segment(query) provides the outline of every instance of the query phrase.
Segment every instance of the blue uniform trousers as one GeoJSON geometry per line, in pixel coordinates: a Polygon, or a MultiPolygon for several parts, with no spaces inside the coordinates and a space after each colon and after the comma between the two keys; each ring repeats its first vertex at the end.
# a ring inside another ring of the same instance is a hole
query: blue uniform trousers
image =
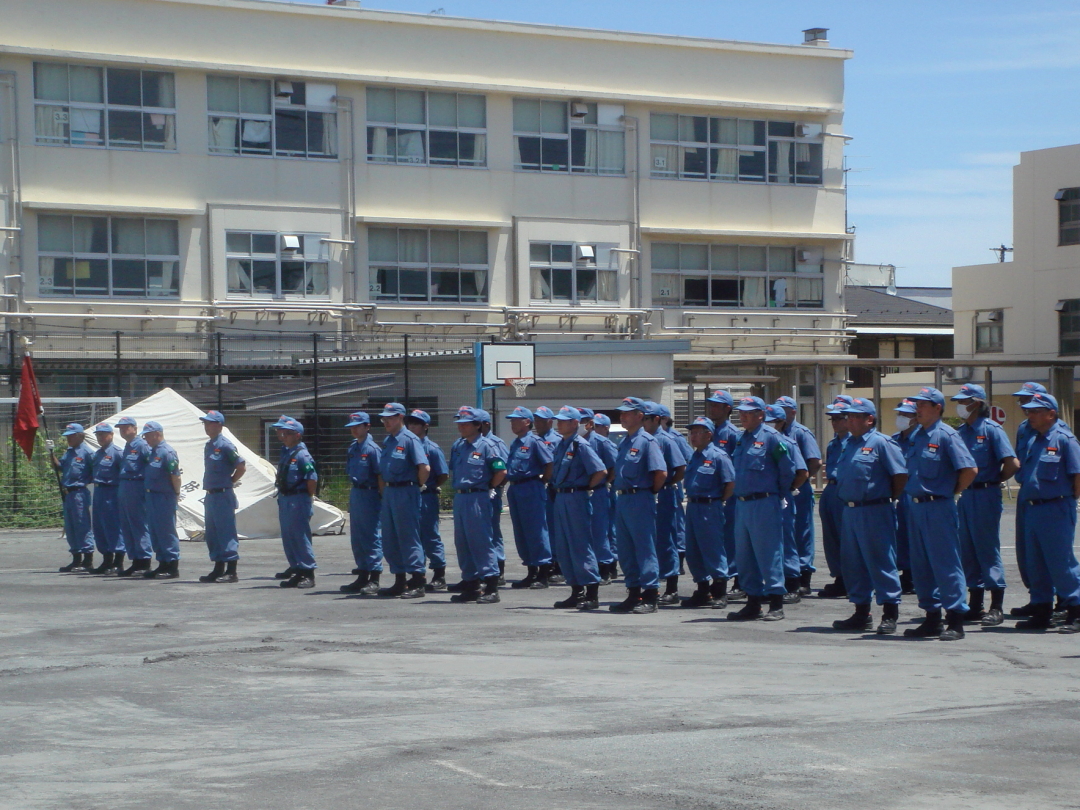
{"type": "Polygon", "coordinates": [[[801,564],[796,537],[795,505],[793,496],[788,495],[783,498],[784,509],[782,513],[783,535],[783,566],[785,578],[799,578],[801,574],[801,564]]]}
{"type": "Polygon", "coordinates": [[[552,552],[547,519],[548,494],[544,483],[538,479],[511,484],[507,492],[507,498],[517,551],[523,564],[529,567],[551,564],[552,552]]]}
{"type": "Polygon", "coordinates": [[[383,555],[380,519],[382,504],[382,499],[377,489],[364,489],[353,487],[350,493],[349,507],[350,523],[350,541],[356,568],[362,571],[381,573],[383,555]]]}
{"type": "Polygon", "coordinates": [[[895,512],[891,503],[843,508],[841,527],[841,556],[843,577],[849,600],[856,605],[870,605],[872,594],[876,595],[877,604],[900,604],[902,591],[895,559],[895,512]]]}
{"type": "Polygon", "coordinates": [[[609,564],[615,560],[610,538],[612,519],[612,504],[607,485],[600,488],[591,493],[592,517],[592,539],[593,551],[599,564],[605,565],[609,564]]]}
{"type": "Polygon", "coordinates": [[[421,491],[421,519],[420,532],[423,551],[432,569],[446,567],[445,549],[441,536],[439,524],[439,493],[421,491]]]}
{"type": "Polygon", "coordinates": [[[96,484],[92,496],[92,519],[93,535],[98,551],[104,554],[120,552],[124,552],[124,546],[119,527],[119,499],[117,486],[96,484]]]}
{"type": "Polygon", "coordinates": [[[686,549],[686,535],[687,527],[684,506],[685,492],[682,483],[674,485],[675,495],[675,530],[676,548],[679,553],[685,553],[686,549]]]}
{"type": "Polygon", "coordinates": [[[391,574],[414,573],[422,574],[425,570],[425,561],[423,548],[420,538],[420,497],[419,488],[415,486],[388,486],[383,489],[380,517],[381,521],[383,549],[391,574]]]}
{"type": "Polygon", "coordinates": [[[145,503],[147,526],[154,555],[159,562],[172,562],[180,559],[180,545],[175,523],[178,498],[174,492],[149,492],[145,494],[145,503]]]}
{"type": "Polygon", "coordinates": [[[495,550],[496,556],[499,561],[505,560],[505,546],[503,534],[501,528],[501,517],[503,502],[503,495],[502,486],[494,489],[494,493],[491,498],[492,506],[492,543],[495,550]]]}
{"type": "Polygon", "coordinates": [[[921,610],[943,609],[967,612],[965,579],[960,556],[957,508],[951,497],[939,500],[909,504],[908,519],[909,554],[913,581],[921,610]]]}
{"type": "Polygon", "coordinates": [[[808,479],[799,490],[793,500],[794,512],[794,532],[796,549],[799,559],[800,571],[817,571],[814,565],[815,555],[815,537],[813,516],[815,499],[813,487],[808,479]]]}
{"type": "Polygon", "coordinates": [[[463,581],[476,581],[499,575],[498,562],[495,552],[491,530],[491,518],[492,502],[487,490],[479,492],[455,494],[453,514],[454,518],[454,538],[457,557],[463,581]]]}
{"type": "MultiPolygon", "coordinates": [[[[545,507],[547,525],[549,532],[549,538],[554,526],[554,491],[552,487],[547,487],[546,491],[547,497],[547,501],[545,507]]],[[[552,545],[552,562],[559,563],[554,547],[552,545]]]]}
{"type": "Polygon", "coordinates": [[[589,492],[568,492],[556,494],[554,508],[555,524],[552,536],[567,584],[574,586],[584,586],[600,582],[597,560],[592,546],[591,527],[592,512],[589,492]]]}
{"type": "Polygon", "coordinates": [[[725,518],[724,503],[717,500],[707,503],[689,502],[686,507],[686,562],[695,583],[702,583],[711,580],[726,580],[728,576],[727,558],[724,540],[725,518]]]}
{"type": "Polygon", "coordinates": [[[837,485],[833,483],[827,483],[819,500],[818,509],[821,523],[823,551],[830,576],[835,578],[842,575],[841,556],[841,535],[842,517],[844,513],[844,506],[837,493],[837,485]]]}
{"type": "Polygon", "coordinates": [[[234,491],[230,488],[222,492],[214,493],[206,492],[204,500],[205,528],[204,536],[206,541],[210,560],[216,562],[225,562],[238,560],[238,541],[236,525],[236,511],[238,504],[234,491]]]}
{"type": "Polygon", "coordinates": [[[1015,551],[1018,569],[1024,588],[1030,588],[1027,567],[1026,536],[1026,514],[1028,508],[1025,501],[1017,498],[1015,518],[1015,551]]]}
{"type": "Polygon", "coordinates": [[[1028,505],[1025,520],[1025,545],[1029,583],[1030,601],[1035,604],[1053,602],[1055,592],[1066,605],[1073,606],[1080,605],[1080,568],[1073,550],[1077,518],[1076,499],[1063,498],[1045,504],[1028,505]]]}
{"type": "Polygon", "coordinates": [[[776,494],[761,499],[739,502],[736,513],[736,553],[741,587],[749,596],[760,597],[785,594],[786,590],[784,578],[784,533],[782,499],[776,494]]]}
{"type": "Polygon", "coordinates": [[[619,561],[624,571],[624,581],[627,588],[636,587],[647,589],[656,589],[658,585],[659,567],[656,550],[656,518],[657,506],[655,496],[646,489],[637,492],[618,496],[615,511],[615,524],[619,561]]]}
{"type": "Polygon", "coordinates": [[[897,528],[897,566],[899,570],[910,571],[910,547],[908,529],[908,520],[907,516],[911,506],[910,496],[906,493],[902,493],[895,505],[897,528]]]}
{"type": "Polygon", "coordinates": [[[279,521],[285,555],[290,567],[311,570],[316,569],[310,526],[310,522],[313,511],[313,500],[311,495],[306,493],[280,494],[277,499],[279,516],[279,521]]]}
{"type": "Polygon", "coordinates": [[[677,495],[673,486],[665,486],[656,496],[655,539],[656,553],[659,569],[659,577],[664,578],[679,575],[679,561],[676,532],[677,495]]]}
{"type": "Polygon", "coordinates": [[[64,530],[71,553],[92,553],[95,547],[92,529],[91,508],[91,493],[85,487],[76,487],[68,490],[63,502],[64,530]]]}
{"type": "Polygon", "coordinates": [[[736,497],[731,497],[724,503],[724,543],[729,577],[734,577],[738,575],[738,570],[736,559],[735,526],[736,522],[736,512],[738,501],[736,497]]]}
{"type": "Polygon", "coordinates": [[[619,557],[616,539],[615,514],[617,495],[613,485],[608,490],[609,518],[609,525],[608,534],[610,545],[610,549],[613,561],[617,561],[619,557]]]}
{"type": "Polygon", "coordinates": [[[145,503],[146,495],[143,481],[120,479],[118,487],[119,509],[119,524],[122,540],[122,550],[126,550],[127,556],[133,560],[149,560],[153,554],[145,518],[145,503]]]}
{"type": "Polygon", "coordinates": [[[961,549],[961,557],[968,588],[1004,589],[1006,585],[1000,547],[1000,520],[1003,509],[1001,488],[991,487],[979,489],[967,489],[961,494],[958,506],[959,534],[961,549]]]}

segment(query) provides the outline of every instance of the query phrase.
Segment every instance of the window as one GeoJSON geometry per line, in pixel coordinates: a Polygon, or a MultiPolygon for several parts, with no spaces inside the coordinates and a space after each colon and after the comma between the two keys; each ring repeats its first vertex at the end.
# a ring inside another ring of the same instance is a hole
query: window
{"type": "Polygon", "coordinates": [[[757,182],[785,184],[820,185],[822,181],[822,126],[813,124],[654,113],[650,116],[652,172],[654,178],[757,182]]]}
{"type": "Polygon", "coordinates": [[[109,217],[54,215],[42,214],[38,218],[39,290],[42,295],[65,295],[157,298],[178,296],[179,246],[177,220],[109,217]]]}
{"type": "Polygon", "coordinates": [[[986,312],[977,312],[975,320],[975,352],[1003,352],[1003,310],[995,310],[986,312]]]}
{"type": "Polygon", "coordinates": [[[336,86],[332,84],[213,75],[208,75],[207,82],[209,121],[209,151],[214,154],[268,156],[319,159],[335,159],[338,153],[338,131],[336,105],[336,86]]]}
{"type": "Polygon", "coordinates": [[[1072,299],[1059,302],[1059,354],[1064,355],[1080,355],[1080,299],[1072,299]]]}
{"type": "Polygon", "coordinates": [[[322,240],[327,234],[280,234],[272,232],[231,232],[226,232],[227,274],[228,295],[234,296],[273,297],[327,297],[329,293],[327,246],[322,240]]]}
{"type": "Polygon", "coordinates": [[[488,234],[482,231],[430,230],[418,229],[370,228],[368,232],[369,250],[369,288],[371,297],[376,300],[457,303],[486,303],[488,299],[488,234]]]}
{"type": "Polygon", "coordinates": [[[625,130],[622,123],[623,105],[515,99],[513,112],[515,151],[515,168],[519,170],[549,172],[569,172],[600,175],[623,175],[625,171],[625,130]]]}
{"type": "Polygon", "coordinates": [[[366,91],[367,103],[367,153],[369,162],[439,166],[486,167],[486,98],[480,95],[431,92],[368,87],[366,91]]]}
{"type": "Polygon", "coordinates": [[[568,303],[572,304],[606,302],[615,303],[618,299],[618,270],[617,255],[610,250],[614,245],[591,245],[575,243],[530,243],[531,299],[536,302],[568,303]]]}
{"type": "Polygon", "coordinates": [[[40,144],[150,150],[175,150],[176,119],[174,77],[172,73],[54,63],[34,63],[35,124],[36,142],[40,144]]]}
{"type": "Polygon", "coordinates": [[[664,306],[754,308],[823,307],[823,252],[789,247],[713,244],[653,243],[651,247],[651,269],[654,304],[664,306]]]}
{"type": "Polygon", "coordinates": [[[1080,188],[1068,188],[1059,190],[1055,196],[1058,201],[1059,227],[1059,246],[1080,244],[1080,188]]]}

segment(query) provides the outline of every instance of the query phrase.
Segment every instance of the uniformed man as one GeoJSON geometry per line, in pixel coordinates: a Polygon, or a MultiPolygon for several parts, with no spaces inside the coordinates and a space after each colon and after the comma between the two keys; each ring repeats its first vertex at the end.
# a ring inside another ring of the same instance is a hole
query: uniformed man
{"type": "Polygon", "coordinates": [[[238,536],[236,526],[236,510],[238,506],[234,488],[246,472],[246,462],[239,454],[236,447],[223,433],[225,417],[218,411],[212,410],[200,417],[208,439],[204,448],[204,470],[203,487],[204,491],[205,539],[214,568],[210,573],[199,578],[202,583],[234,583],[238,581],[236,570],[238,558],[238,536]]]}
{"type": "MultiPolygon", "coordinates": [[[[541,439],[546,444],[553,455],[555,448],[561,439],[554,427],[554,412],[546,406],[540,406],[533,411],[534,430],[541,439]]],[[[552,570],[548,578],[549,585],[556,585],[565,584],[565,579],[553,547],[552,570]]],[[[554,494],[549,480],[547,487],[548,500],[546,508],[547,524],[550,532],[554,524],[554,494]]]]}
{"type": "Polygon", "coordinates": [[[899,445],[876,429],[877,408],[871,399],[855,398],[844,406],[850,437],[834,470],[836,477],[836,493],[843,509],[841,521],[841,563],[849,600],[854,604],[855,612],[849,619],[833,621],[833,629],[860,632],[872,630],[871,597],[875,596],[883,611],[877,634],[895,635],[901,598],[901,590],[895,555],[895,514],[893,502],[902,492],[907,481],[907,468],[899,445]]]}
{"type": "Polygon", "coordinates": [[[163,427],[158,421],[147,421],[140,432],[150,449],[150,456],[144,474],[146,520],[152,546],[159,567],[144,572],[144,578],[174,579],[179,577],[180,544],[176,528],[176,513],[181,484],[180,468],[177,453],[164,439],[163,427]]]}
{"type": "MultiPolygon", "coordinates": [[[[597,561],[601,586],[608,585],[617,576],[616,565],[616,558],[611,537],[613,504],[610,487],[614,477],[614,466],[616,454],[616,445],[605,435],[596,431],[596,414],[592,409],[579,407],[582,417],[585,438],[604,464],[607,471],[605,479],[593,492],[590,498],[592,509],[592,542],[597,561]]],[[[610,420],[605,415],[604,419],[610,424],[610,420]]]]}
{"type": "Polygon", "coordinates": [[[961,494],[958,505],[959,533],[962,561],[969,593],[969,611],[965,620],[980,622],[985,626],[995,626],[1003,623],[1003,600],[1006,585],[1001,555],[1000,522],[1003,509],[1001,487],[1017,470],[1019,465],[1012,447],[1003,428],[989,418],[989,410],[984,389],[979,385],[968,383],[951,400],[957,403],[957,415],[964,420],[958,431],[974,460],[978,470],[975,481],[961,494]],[[989,610],[984,609],[984,589],[990,589],[991,601],[989,610]]]}
{"type": "Polygon", "coordinates": [[[107,423],[99,423],[94,429],[99,448],[94,454],[91,461],[93,472],[92,523],[95,542],[103,557],[102,564],[88,573],[103,575],[114,575],[118,568],[122,569],[125,551],[119,525],[118,485],[121,462],[121,451],[113,444],[114,434],[112,427],[107,423]]]}
{"type": "Polygon", "coordinates": [[[314,587],[316,563],[314,555],[310,524],[313,511],[313,499],[316,493],[318,477],[314,460],[303,441],[304,427],[297,419],[283,415],[273,425],[283,446],[279,460],[276,479],[279,521],[284,551],[289,565],[287,570],[276,575],[282,588],[310,589],[314,587]]]}
{"type": "Polygon", "coordinates": [[[769,609],[764,619],[770,621],[783,620],[785,587],[784,574],[783,497],[790,493],[796,476],[796,462],[780,433],[765,423],[766,405],[760,397],[750,396],[741,399],[738,406],[744,431],[740,437],[732,460],[735,470],[735,495],[739,500],[736,516],[736,551],[741,584],[747,595],[747,605],[739,611],[728,614],[728,619],[742,621],[762,618],[762,602],[767,596],[769,609]]]}
{"type": "MultiPolygon", "coordinates": [[[[675,494],[675,513],[674,529],[679,562],[679,575],[685,574],[686,539],[685,492],[683,480],[679,480],[674,486],[675,494]]],[[[682,455],[684,462],[688,463],[694,452],[687,439],[674,426],[674,421],[670,409],[665,404],[659,403],[661,429],[666,433],[670,441],[682,455]]],[[[662,595],[661,601],[665,602],[662,595]]]]}
{"type": "Polygon", "coordinates": [[[132,563],[128,569],[117,568],[117,576],[126,577],[149,570],[152,551],[145,515],[146,497],[144,482],[145,469],[150,457],[150,449],[143,438],[138,435],[137,421],[132,416],[124,416],[117,420],[116,427],[126,444],[123,451],[118,484],[119,523],[123,546],[132,563]]]}
{"type": "Polygon", "coordinates": [[[796,475],[791,491],[785,495],[782,519],[784,532],[784,563],[786,592],[783,600],[785,604],[795,604],[801,602],[800,573],[800,559],[796,537],[795,500],[800,488],[808,476],[807,463],[802,456],[795,438],[784,434],[783,429],[787,417],[783,406],[771,405],[766,407],[765,423],[777,431],[787,446],[788,452],[795,461],[796,475]]]}
{"type": "Polygon", "coordinates": [[[89,572],[93,567],[94,538],[92,529],[91,496],[88,488],[93,476],[91,460],[93,451],[85,441],[85,433],[82,425],[70,422],[62,433],[68,447],[58,462],[50,446],[49,457],[52,466],[61,472],[61,490],[63,502],[64,529],[72,559],[69,564],[59,568],[59,572],[89,572]]]}
{"type": "Polygon", "coordinates": [[[914,432],[906,452],[906,462],[909,476],[905,490],[911,497],[908,514],[908,532],[913,579],[920,605],[927,615],[920,627],[905,630],[904,635],[910,637],[938,637],[942,640],[955,640],[964,638],[963,620],[967,610],[964,572],[960,556],[957,508],[954,498],[969,486],[977,474],[975,463],[957,432],[943,422],[944,396],[937,388],[926,387],[910,398],[916,403],[919,430],[914,432]],[[946,609],[946,624],[942,627],[942,607],[946,609]]]}
{"type": "Polygon", "coordinates": [[[401,403],[387,403],[380,415],[387,436],[383,443],[380,461],[380,484],[382,495],[381,522],[384,552],[391,572],[395,577],[395,584],[378,592],[379,597],[418,598],[426,595],[425,556],[420,537],[420,490],[425,486],[430,474],[430,466],[421,441],[404,426],[405,408],[401,403]]]}
{"type": "Polygon", "coordinates": [[[658,600],[659,604],[679,605],[678,584],[680,558],[677,545],[676,523],[677,495],[675,485],[681,481],[685,472],[686,462],[681,450],[666,432],[661,429],[662,406],[658,402],[646,402],[645,418],[643,424],[644,429],[655,437],[665,459],[667,475],[664,486],[656,496],[656,535],[655,540],[660,579],[665,581],[665,592],[658,600]]]}
{"type": "MultiPolygon", "coordinates": [[[[705,400],[706,416],[714,422],[713,442],[731,457],[742,432],[731,423],[730,418],[734,405],[734,401],[729,391],[717,389],[713,391],[712,395],[705,400]]],[[[730,497],[724,504],[725,519],[724,526],[724,539],[730,586],[728,593],[728,600],[745,599],[745,594],[740,588],[736,561],[735,538],[735,512],[738,501],[736,497],[730,497]]]]}
{"type": "MultiPolygon", "coordinates": [[[[602,413],[595,413],[593,420],[594,435],[600,439],[606,440],[611,450],[611,463],[606,490],[608,507],[607,528],[608,547],[610,551],[612,561],[609,565],[607,574],[609,581],[614,581],[618,576],[618,552],[615,535],[615,505],[617,496],[614,486],[614,479],[615,475],[614,464],[617,453],[617,446],[609,437],[611,425],[610,417],[602,413]]],[[[604,453],[598,450],[598,455],[605,459],[604,453]]],[[[604,577],[602,572],[601,585],[604,577]]]]}
{"type": "Polygon", "coordinates": [[[430,414],[420,409],[414,409],[406,416],[405,423],[407,428],[420,438],[424,450],[428,457],[430,471],[426,484],[421,490],[421,541],[433,578],[425,585],[428,592],[446,591],[446,563],[445,550],[440,531],[440,488],[449,478],[447,461],[443,451],[429,436],[430,414]]]}
{"type": "Polygon", "coordinates": [[[492,535],[490,490],[504,482],[506,475],[506,465],[496,449],[481,433],[481,409],[463,405],[458,411],[455,421],[461,436],[451,448],[449,466],[454,489],[454,539],[462,580],[460,585],[450,589],[457,591],[451,598],[452,602],[490,604],[499,602],[499,570],[492,535]]]}
{"type": "MultiPolygon", "coordinates": [[[[906,491],[900,495],[895,504],[897,519],[897,563],[899,570],[902,593],[906,595],[915,594],[910,564],[910,545],[908,539],[908,515],[911,497],[906,491]]],[[[917,411],[915,402],[905,397],[895,409],[897,431],[890,436],[897,443],[905,457],[912,435],[919,427],[915,417],[917,411]]]]}
{"type": "Polygon", "coordinates": [[[529,409],[519,406],[506,416],[515,437],[510,446],[506,474],[509,484],[507,495],[515,542],[519,556],[528,571],[526,577],[510,585],[515,589],[543,589],[548,587],[548,578],[551,572],[551,546],[547,515],[548,494],[545,486],[551,479],[553,464],[552,450],[533,430],[533,414],[529,409]]]}
{"type": "Polygon", "coordinates": [[[617,494],[615,515],[617,546],[628,595],[623,602],[609,607],[610,612],[644,614],[655,613],[657,609],[659,574],[656,545],[656,494],[664,488],[668,466],[655,435],[644,429],[645,414],[650,405],[638,397],[626,397],[618,407],[620,423],[628,433],[617,449],[614,486],[617,494]]]}
{"type": "MultiPolygon", "coordinates": [[[[503,486],[492,488],[490,494],[492,501],[492,536],[499,567],[499,586],[505,585],[505,544],[501,526],[501,518],[503,503],[503,486]]],[[[483,409],[478,409],[481,419],[481,434],[493,444],[505,464],[509,457],[509,449],[504,440],[493,431],[489,412],[483,409]]]]}
{"type": "Polygon", "coordinates": [[[351,414],[346,425],[354,439],[346,451],[346,471],[351,483],[349,505],[350,527],[350,542],[358,579],[339,588],[342,593],[378,594],[383,558],[380,520],[382,499],[379,490],[379,474],[381,450],[370,434],[370,415],[359,410],[351,414]]]}
{"type": "Polygon", "coordinates": [[[838,395],[826,409],[834,435],[827,446],[825,456],[826,484],[819,500],[819,513],[822,530],[822,544],[829,573],[834,581],[825,585],[818,594],[823,598],[840,598],[847,595],[844,585],[841,563],[841,520],[843,513],[843,506],[836,493],[836,467],[849,436],[847,416],[843,409],[852,402],[852,396],[838,395]]]}
{"type": "Polygon", "coordinates": [[[789,591],[793,590],[802,596],[810,595],[812,576],[816,569],[814,565],[815,549],[813,516],[814,508],[814,490],[810,481],[821,467],[821,453],[814,435],[810,428],[796,421],[797,404],[791,396],[782,396],[775,402],[785,410],[786,418],[782,431],[785,435],[794,440],[807,466],[808,478],[800,485],[792,503],[794,510],[794,530],[795,552],[799,562],[799,572],[792,575],[799,580],[789,584],[789,591]]]}
{"type": "Polygon", "coordinates": [[[565,609],[595,610],[599,607],[598,592],[600,578],[592,541],[592,510],[590,498],[592,490],[600,486],[607,476],[607,468],[584,437],[579,434],[580,412],[572,406],[563,406],[555,416],[558,430],[562,438],[554,453],[552,481],[556,499],[554,507],[555,524],[552,536],[559,558],[565,561],[564,575],[572,590],[569,597],[554,604],[554,608],[565,609]]]}
{"type": "Polygon", "coordinates": [[[686,559],[697,590],[681,603],[683,608],[723,608],[727,606],[728,569],[724,539],[724,502],[731,497],[734,487],[734,470],[730,457],[713,442],[714,422],[706,417],[697,417],[689,426],[690,444],[694,451],[688,462],[684,480],[687,500],[686,513],[686,559]]]}
{"type": "Polygon", "coordinates": [[[1028,416],[1029,431],[1018,476],[1021,486],[1018,498],[1026,504],[1025,545],[1031,609],[1029,617],[1015,624],[1018,629],[1047,629],[1052,623],[1054,592],[1066,608],[1065,622],[1059,631],[1070,634],[1080,632],[1080,568],[1073,550],[1077,517],[1077,499],[1080,495],[1080,442],[1060,427],[1057,400],[1049,394],[1038,392],[1023,407],[1028,416]]]}

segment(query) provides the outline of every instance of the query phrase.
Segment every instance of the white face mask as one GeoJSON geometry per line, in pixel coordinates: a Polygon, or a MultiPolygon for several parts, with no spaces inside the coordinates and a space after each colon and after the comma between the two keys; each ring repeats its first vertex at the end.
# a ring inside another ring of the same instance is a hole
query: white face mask
{"type": "Polygon", "coordinates": [[[896,416],[896,426],[899,431],[906,431],[911,425],[911,418],[906,415],[900,414],[896,416]]]}
{"type": "Polygon", "coordinates": [[[955,402],[955,410],[958,417],[965,421],[969,418],[970,412],[968,404],[964,402],[955,402]]]}

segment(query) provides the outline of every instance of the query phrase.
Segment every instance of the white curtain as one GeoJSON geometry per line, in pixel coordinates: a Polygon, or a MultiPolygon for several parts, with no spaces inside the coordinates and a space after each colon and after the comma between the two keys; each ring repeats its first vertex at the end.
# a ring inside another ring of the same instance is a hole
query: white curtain
{"type": "Polygon", "coordinates": [[[306,286],[307,290],[307,294],[312,295],[323,296],[328,295],[328,265],[325,263],[308,263],[307,268],[308,281],[306,286]]]}
{"type": "Polygon", "coordinates": [[[793,183],[794,179],[791,168],[792,164],[792,149],[795,144],[785,141],[775,141],[770,144],[770,158],[773,163],[772,169],[774,173],[770,178],[771,182],[786,183],[793,183]]]}
{"type": "Polygon", "coordinates": [[[578,164],[575,168],[584,168],[587,170],[595,170],[597,163],[597,130],[586,129],[581,131],[585,136],[584,153],[578,164]]]}
{"type": "Polygon", "coordinates": [[[765,279],[760,277],[751,277],[742,279],[743,290],[742,303],[744,307],[761,308],[767,307],[765,279]]]}
{"type": "Polygon", "coordinates": [[[389,152],[389,131],[387,127],[377,126],[369,127],[370,139],[370,147],[369,156],[375,158],[385,159],[394,157],[389,152]]]}
{"type": "Polygon", "coordinates": [[[424,133],[418,131],[398,130],[396,138],[396,150],[398,163],[425,163],[424,133]]]}
{"type": "Polygon", "coordinates": [[[652,144],[651,148],[652,162],[652,176],[669,177],[677,177],[679,166],[679,146],[673,145],[652,144]]]}
{"type": "Polygon", "coordinates": [[[210,117],[209,122],[209,147],[211,152],[220,153],[236,153],[238,149],[236,141],[236,133],[239,121],[234,118],[220,118],[210,117]]]}
{"type": "Polygon", "coordinates": [[[598,298],[600,301],[611,302],[617,301],[617,272],[603,270],[598,272],[599,283],[598,290],[598,298]]]}
{"type": "Polygon", "coordinates": [[[322,122],[322,134],[321,153],[330,156],[336,156],[338,149],[338,123],[336,113],[315,113],[321,116],[322,122]]]}
{"type": "Polygon", "coordinates": [[[38,140],[59,143],[67,143],[67,135],[62,120],[66,112],[66,108],[58,106],[46,105],[37,105],[35,109],[35,132],[38,140]]]}
{"type": "Polygon", "coordinates": [[[469,157],[462,155],[463,160],[471,160],[474,165],[479,166],[486,166],[486,135],[482,134],[476,134],[472,136],[472,141],[474,145],[473,154],[469,157]]]}
{"type": "Polygon", "coordinates": [[[723,180],[735,180],[738,175],[738,150],[722,148],[714,150],[714,154],[716,154],[716,164],[713,170],[715,178],[723,180]]]}
{"type": "Polygon", "coordinates": [[[427,263],[428,257],[427,232],[422,230],[413,230],[403,229],[398,232],[398,239],[399,261],[406,263],[427,263]]]}
{"type": "Polygon", "coordinates": [[[598,156],[598,170],[600,174],[622,174],[625,170],[625,133],[621,131],[616,132],[608,131],[599,131],[597,148],[598,156]]]}
{"type": "Polygon", "coordinates": [[[243,123],[242,140],[249,143],[264,144],[270,145],[271,140],[271,125],[269,121],[251,120],[245,120],[243,123]]]}
{"type": "Polygon", "coordinates": [[[550,300],[551,296],[550,286],[545,276],[545,271],[541,269],[531,269],[531,299],[536,300],[550,300]]]}

